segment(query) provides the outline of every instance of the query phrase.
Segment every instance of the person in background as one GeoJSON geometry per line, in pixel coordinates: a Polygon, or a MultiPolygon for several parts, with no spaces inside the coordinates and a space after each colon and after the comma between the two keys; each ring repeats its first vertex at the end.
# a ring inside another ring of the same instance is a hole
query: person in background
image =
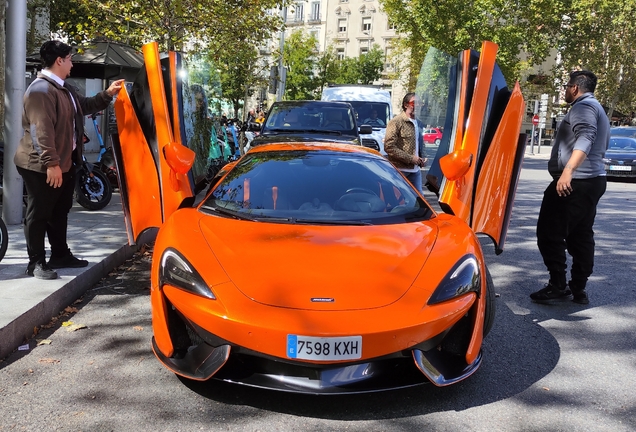
{"type": "Polygon", "coordinates": [[[88,261],[76,258],[71,252],[67,243],[68,214],[72,206],[75,181],[75,163],[81,162],[84,131],[84,116],[107,108],[114,95],[119,92],[124,80],[114,81],[107,89],[90,98],[79,95],[73,87],[66,82],[73,66],[71,59],[71,47],[59,41],[52,40],[44,43],[39,51],[44,68],[25,92],[22,122],[24,134],[18,146],[14,159],[18,172],[22,176],[27,193],[27,204],[24,227],[29,262],[25,273],[40,279],[56,279],[58,275],[53,269],[87,267],[88,261]],[[45,234],[51,246],[50,260],[46,263],[45,234]]]}
{"type": "Polygon", "coordinates": [[[259,111],[259,112],[255,120],[255,122],[256,122],[262,125],[265,119],[265,115],[263,111],[259,111]]]}
{"type": "Polygon", "coordinates": [[[380,119],[378,117],[378,113],[377,109],[372,109],[370,117],[364,120],[363,124],[367,124],[373,126],[380,126],[384,127],[385,126],[384,122],[380,119]]]}
{"type": "Polygon", "coordinates": [[[403,99],[402,104],[403,112],[389,121],[387,127],[384,142],[384,148],[387,154],[389,161],[395,165],[413,185],[416,189],[422,193],[422,179],[421,168],[425,166],[427,159],[422,157],[423,147],[422,143],[421,124],[415,117],[415,93],[407,93],[403,99]]]}
{"type": "Polygon", "coordinates": [[[553,303],[572,299],[575,303],[588,304],[589,300],[586,290],[587,281],[593,270],[595,245],[593,227],[598,202],[605,191],[607,182],[603,159],[610,140],[610,124],[604,109],[594,96],[597,78],[591,71],[575,71],[570,74],[569,82],[565,86],[565,101],[572,106],[559,125],[547,168],[553,179],[545,190],[537,224],[537,245],[551,278],[544,288],[531,294],[529,298],[538,303],[553,303]],[[572,257],[571,280],[566,285],[566,249],[572,257]]]}

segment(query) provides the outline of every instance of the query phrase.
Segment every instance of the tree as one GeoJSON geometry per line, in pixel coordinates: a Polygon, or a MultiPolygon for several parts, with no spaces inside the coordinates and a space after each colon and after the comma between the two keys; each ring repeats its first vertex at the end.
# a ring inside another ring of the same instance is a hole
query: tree
{"type": "Polygon", "coordinates": [[[266,85],[266,81],[263,77],[264,72],[268,65],[258,64],[258,51],[253,45],[240,41],[236,41],[233,45],[231,49],[223,50],[220,54],[216,56],[216,64],[220,71],[220,80],[222,92],[221,98],[227,100],[233,105],[234,111],[234,117],[238,117],[239,110],[242,106],[246,96],[251,95],[255,87],[261,87],[266,85]]]}
{"type": "Polygon", "coordinates": [[[361,84],[371,84],[380,78],[382,70],[384,66],[384,54],[379,45],[375,44],[368,53],[360,55],[357,60],[358,82],[361,84]]]}
{"type": "Polygon", "coordinates": [[[316,46],[318,42],[314,36],[309,34],[302,30],[295,30],[285,41],[283,52],[283,63],[287,70],[285,94],[285,98],[289,100],[310,100],[316,98],[316,89],[319,85],[320,80],[316,79],[314,71],[318,69],[317,54],[316,46]]]}
{"type": "Polygon", "coordinates": [[[88,42],[98,36],[103,36],[111,40],[127,43],[135,47],[140,47],[143,41],[152,40],[159,42],[160,50],[190,50],[203,47],[218,53],[237,40],[256,45],[261,41],[271,39],[272,32],[277,31],[282,24],[280,16],[268,12],[282,4],[277,0],[228,0],[223,2],[216,0],[151,0],[147,1],[125,0],[51,0],[51,29],[68,37],[76,43],[88,42]]]}
{"type": "Polygon", "coordinates": [[[504,0],[478,0],[471,2],[460,0],[380,0],[381,5],[398,32],[406,35],[403,42],[411,54],[409,87],[413,88],[424,56],[429,47],[433,46],[451,55],[455,55],[462,50],[471,49],[479,50],[484,40],[491,40],[499,45],[498,61],[505,76],[510,80],[519,78],[521,71],[532,65],[541,63],[548,55],[556,40],[561,24],[561,16],[569,0],[530,0],[523,2],[511,2],[504,0]],[[519,55],[523,51],[527,57],[523,61],[519,55]]]}
{"type": "Polygon", "coordinates": [[[592,70],[598,77],[599,81],[595,95],[608,109],[610,119],[615,109],[625,114],[629,115],[636,105],[636,31],[636,21],[633,16],[636,11],[636,0],[620,0],[611,2],[607,0],[573,0],[563,19],[562,32],[559,39],[561,58],[557,75],[566,81],[568,72],[578,69],[592,70]]]}

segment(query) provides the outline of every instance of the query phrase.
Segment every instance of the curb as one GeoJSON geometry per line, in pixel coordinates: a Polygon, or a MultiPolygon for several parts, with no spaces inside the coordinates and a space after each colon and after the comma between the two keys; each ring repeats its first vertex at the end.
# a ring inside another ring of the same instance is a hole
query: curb
{"type": "Polygon", "coordinates": [[[101,261],[75,277],[59,289],[44,299],[35,306],[17,318],[4,328],[0,328],[0,360],[4,359],[22,344],[33,336],[34,329],[47,323],[62,310],[80,297],[103,277],[130,258],[138,251],[141,245],[155,241],[156,231],[151,230],[142,234],[138,243],[132,246],[124,245],[101,261]]]}

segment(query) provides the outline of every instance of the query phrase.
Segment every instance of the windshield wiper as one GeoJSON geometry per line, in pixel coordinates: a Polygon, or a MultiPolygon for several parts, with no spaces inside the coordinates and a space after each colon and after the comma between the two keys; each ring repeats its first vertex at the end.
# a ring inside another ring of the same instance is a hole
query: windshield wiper
{"type": "Polygon", "coordinates": [[[239,220],[255,220],[252,218],[244,215],[221,207],[215,207],[203,205],[201,208],[204,209],[224,215],[239,220]]]}
{"type": "Polygon", "coordinates": [[[373,225],[371,222],[355,220],[326,220],[304,219],[293,219],[293,222],[304,224],[329,225],[351,225],[362,226],[373,225]]]}

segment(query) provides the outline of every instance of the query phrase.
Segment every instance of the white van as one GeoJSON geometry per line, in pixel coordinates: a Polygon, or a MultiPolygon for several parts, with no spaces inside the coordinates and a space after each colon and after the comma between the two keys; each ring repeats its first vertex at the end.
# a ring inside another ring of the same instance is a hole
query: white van
{"type": "Polygon", "coordinates": [[[349,102],[353,107],[356,112],[358,126],[367,124],[372,126],[373,132],[371,135],[365,135],[361,136],[362,145],[376,150],[385,155],[383,140],[385,136],[387,122],[393,117],[393,115],[390,92],[377,86],[367,85],[331,85],[323,89],[321,100],[326,101],[340,101],[349,102]]]}

